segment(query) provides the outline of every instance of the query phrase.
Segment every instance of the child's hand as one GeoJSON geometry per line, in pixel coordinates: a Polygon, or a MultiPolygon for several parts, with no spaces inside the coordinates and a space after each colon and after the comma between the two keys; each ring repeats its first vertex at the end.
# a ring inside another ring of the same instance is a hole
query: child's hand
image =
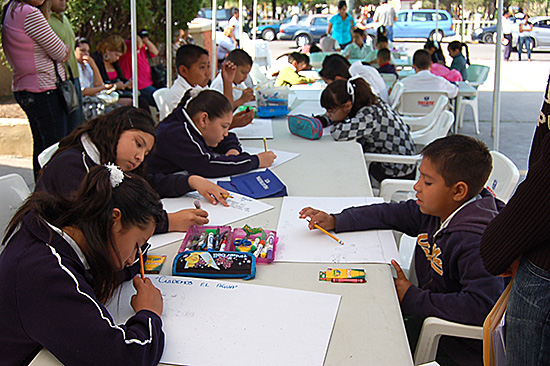
{"type": "Polygon", "coordinates": [[[273,162],[277,156],[271,151],[266,151],[268,152],[263,152],[258,154],[259,162],[259,168],[265,168],[270,166],[274,163],[273,162]]]}
{"type": "Polygon", "coordinates": [[[161,316],[163,309],[163,299],[160,290],[154,286],[149,278],[142,279],[138,274],[133,279],[133,285],[137,292],[131,299],[131,305],[136,313],[142,310],[148,310],[153,312],[160,316],[161,316]]]}
{"type": "Polygon", "coordinates": [[[250,88],[246,88],[243,92],[239,100],[242,100],[243,104],[255,100],[254,90],[250,88]]]}
{"type": "Polygon", "coordinates": [[[116,88],[119,90],[125,90],[126,88],[126,84],[125,84],[121,81],[119,81],[115,83],[116,88]]]}
{"type": "Polygon", "coordinates": [[[231,126],[230,124],[230,129],[238,127],[243,127],[251,123],[254,117],[254,113],[253,109],[248,111],[242,111],[237,113],[233,116],[231,126]]]}
{"type": "Polygon", "coordinates": [[[175,231],[186,232],[191,225],[204,225],[209,222],[208,218],[208,214],[205,210],[199,209],[186,209],[171,213],[168,214],[169,228],[170,232],[175,231]]]}
{"type": "Polygon", "coordinates": [[[304,219],[308,217],[311,219],[308,226],[309,230],[314,230],[314,224],[317,224],[326,230],[334,230],[336,226],[336,221],[335,217],[323,211],[318,210],[310,207],[306,207],[299,212],[299,218],[304,219]]]}
{"type": "Polygon", "coordinates": [[[224,197],[229,196],[229,192],[217,185],[202,177],[196,175],[192,175],[189,179],[189,185],[192,189],[196,190],[212,204],[215,205],[219,202],[224,206],[228,207],[229,206],[224,197]]]}
{"type": "Polygon", "coordinates": [[[401,302],[407,291],[412,284],[405,276],[401,268],[398,263],[394,260],[392,260],[391,263],[395,269],[397,274],[397,278],[394,278],[394,282],[399,300],[401,302]]]}
{"type": "Polygon", "coordinates": [[[222,80],[228,82],[233,83],[234,78],[236,73],[236,65],[232,62],[227,60],[223,62],[222,67],[221,74],[222,72],[222,80]]]}
{"type": "Polygon", "coordinates": [[[236,155],[240,155],[240,152],[236,149],[231,149],[227,151],[225,155],[227,156],[236,155]]]}

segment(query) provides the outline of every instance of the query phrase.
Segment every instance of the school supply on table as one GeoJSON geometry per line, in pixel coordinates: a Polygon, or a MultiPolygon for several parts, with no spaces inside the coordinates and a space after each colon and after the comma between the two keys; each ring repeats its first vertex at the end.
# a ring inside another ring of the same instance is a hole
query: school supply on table
{"type": "Polygon", "coordinates": [[[273,134],[272,120],[269,118],[254,118],[252,122],[246,126],[234,128],[230,131],[235,133],[239,139],[245,140],[246,139],[258,139],[267,138],[272,139],[274,135],[273,134]]]}
{"type": "MultiPolygon", "coordinates": [[[[166,342],[161,362],[179,365],[201,365],[252,366],[260,363],[264,366],[297,365],[323,365],[341,299],[338,295],[257,285],[239,282],[226,282],[202,279],[156,275],[148,275],[154,285],[161,291],[164,301],[164,308],[162,316],[166,342]]],[[[130,300],[135,291],[130,281],[123,284],[113,297],[118,300],[110,302],[108,309],[117,324],[121,324],[135,314],[130,305],[130,300]]]]}
{"type": "MultiPolygon", "coordinates": [[[[270,168],[272,169],[297,157],[301,155],[298,153],[290,152],[278,150],[270,150],[275,153],[276,157],[273,163],[270,168]]],[[[264,152],[264,148],[254,147],[243,146],[243,151],[252,154],[256,154],[264,152]]],[[[258,169],[257,171],[262,171],[265,169],[258,169]]],[[[221,180],[227,180],[222,178],[221,178],[221,180]]]]}
{"type": "Polygon", "coordinates": [[[263,140],[264,146],[264,152],[267,152],[268,151],[266,138],[264,136],[263,140]]]}
{"type": "Polygon", "coordinates": [[[382,198],[374,197],[297,197],[292,196],[283,198],[283,203],[281,208],[277,233],[279,240],[275,261],[286,262],[350,263],[390,263],[393,258],[399,262],[399,257],[396,244],[391,230],[375,230],[338,233],[338,238],[343,241],[346,245],[335,245],[332,240],[327,240],[326,235],[317,230],[309,230],[306,221],[299,218],[298,212],[305,207],[311,206],[329,213],[339,213],[345,208],[349,207],[383,202],[382,198]]]}
{"type": "Polygon", "coordinates": [[[245,280],[254,279],[256,271],[256,262],[255,258],[252,254],[248,253],[225,252],[219,251],[185,251],[175,256],[172,273],[175,276],[181,276],[211,278],[242,278],[245,280]]]}
{"type": "Polygon", "coordinates": [[[319,271],[319,281],[325,281],[341,283],[366,283],[365,270],[361,269],[347,269],[333,268],[329,268],[325,271],[319,271]]]}
{"type": "MultiPolygon", "coordinates": [[[[226,200],[230,207],[226,207],[220,204],[213,205],[209,202],[197,192],[191,192],[181,197],[175,198],[167,198],[162,200],[164,209],[169,213],[178,211],[184,209],[189,209],[194,207],[194,201],[197,200],[201,203],[201,207],[208,212],[209,225],[222,226],[264,212],[273,208],[273,206],[240,194],[231,192],[231,197],[227,197],[226,200]]],[[[171,232],[169,233],[153,235],[148,241],[153,249],[164,246],[184,238],[185,232],[171,232]]]]}
{"type": "Polygon", "coordinates": [[[308,139],[313,140],[320,139],[323,134],[323,126],[321,121],[317,118],[312,116],[302,115],[288,115],[288,125],[290,132],[294,135],[308,139]]]}
{"type": "Polygon", "coordinates": [[[288,106],[288,98],[289,92],[288,87],[283,86],[279,87],[274,87],[274,81],[269,81],[259,85],[255,91],[255,95],[257,106],[256,114],[258,117],[265,118],[277,117],[286,115],[289,111],[288,106]]]}
{"type": "Polygon", "coordinates": [[[271,197],[279,197],[288,195],[286,187],[282,181],[270,170],[266,169],[265,171],[253,172],[231,177],[230,181],[218,181],[217,184],[224,189],[239,193],[246,196],[257,199],[271,197]]]}
{"type": "MultiPolygon", "coordinates": [[[[337,242],[341,245],[344,245],[344,242],[333,235],[323,228],[317,224],[314,224],[313,226],[337,242]]],[[[309,218],[305,219],[309,222],[312,220],[309,218]]]]}
{"type": "Polygon", "coordinates": [[[166,259],[166,255],[148,255],[145,262],[145,273],[148,274],[156,274],[160,273],[161,270],[164,263],[166,259]]]}
{"type": "Polygon", "coordinates": [[[145,272],[143,256],[142,250],[140,246],[138,245],[137,244],[137,249],[139,256],[140,268],[140,272],[142,280],[145,280],[145,272]]]}

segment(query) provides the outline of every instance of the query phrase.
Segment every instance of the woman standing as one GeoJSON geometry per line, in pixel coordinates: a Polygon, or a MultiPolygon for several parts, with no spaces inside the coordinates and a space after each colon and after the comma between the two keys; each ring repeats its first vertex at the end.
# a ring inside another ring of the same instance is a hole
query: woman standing
{"type": "Polygon", "coordinates": [[[338,13],[331,17],[328,24],[327,35],[332,33],[332,37],[339,43],[343,50],[348,44],[352,42],[352,31],[356,28],[356,24],[353,18],[347,11],[347,6],[346,1],[342,0],[338,2],[338,13]]]}
{"type": "Polygon", "coordinates": [[[62,79],[66,80],[65,71],[61,63],[67,61],[70,50],[53,31],[42,13],[37,7],[42,6],[45,0],[11,0],[5,9],[2,31],[2,40],[3,48],[10,66],[13,71],[12,91],[16,100],[28,117],[33,139],[33,172],[36,180],[40,168],[37,157],[46,148],[54,144],[64,137],[66,128],[66,113],[62,103],[62,96],[56,86],[56,71],[62,79]]]}
{"type": "Polygon", "coordinates": [[[531,61],[531,44],[532,40],[531,37],[531,33],[533,29],[533,25],[529,21],[529,16],[526,14],[523,19],[519,26],[518,52],[518,60],[521,61],[522,50],[524,45],[526,46],[528,60],[531,61]]]}

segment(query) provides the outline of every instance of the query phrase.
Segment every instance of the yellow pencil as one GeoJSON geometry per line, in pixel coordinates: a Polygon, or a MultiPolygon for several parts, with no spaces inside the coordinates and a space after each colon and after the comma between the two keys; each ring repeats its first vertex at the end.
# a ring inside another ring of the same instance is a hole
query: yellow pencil
{"type": "MultiPolygon", "coordinates": [[[[317,224],[314,224],[314,227],[330,237],[336,241],[341,245],[344,245],[344,242],[333,235],[323,228],[317,224]]],[[[309,222],[312,220],[309,218],[307,218],[307,221],[309,222]]]]}
{"type": "Polygon", "coordinates": [[[267,142],[266,138],[263,138],[264,145],[264,149],[266,153],[268,151],[267,146],[267,142]]]}
{"type": "Polygon", "coordinates": [[[247,89],[243,88],[234,86],[233,89],[241,91],[245,91],[247,89]]]}
{"type": "Polygon", "coordinates": [[[140,262],[140,271],[142,279],[143,280],[145,280],[144,264],[143,255],[141,248],[141,247],[138,246],[138,251],[140,262]]]}
{"type": "Polygon", "coordinates": [[[223,196],[221,197],[225,199],[230,198],[235,198],[231,195],[225,194],[220,195],[223,196]]]}

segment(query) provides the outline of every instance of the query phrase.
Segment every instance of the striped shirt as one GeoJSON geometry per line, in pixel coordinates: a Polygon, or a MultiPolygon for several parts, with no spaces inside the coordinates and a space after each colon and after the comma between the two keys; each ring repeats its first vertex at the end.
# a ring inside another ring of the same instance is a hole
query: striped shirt
{"type": "Polygon", "coordinates": [[[42,13],[36,8],[24,3],[11,2],[6,14],[3,25],[3,48],[9,63],[13,71],[12,92],[24,90],[37,93],[44,92],[48,90],[56,89],[56,77],[53,60],[57,61],[59,74],[65,80],[65,71],[61,64],[67,57],[70,50],[53,31],[42,13]]]}

